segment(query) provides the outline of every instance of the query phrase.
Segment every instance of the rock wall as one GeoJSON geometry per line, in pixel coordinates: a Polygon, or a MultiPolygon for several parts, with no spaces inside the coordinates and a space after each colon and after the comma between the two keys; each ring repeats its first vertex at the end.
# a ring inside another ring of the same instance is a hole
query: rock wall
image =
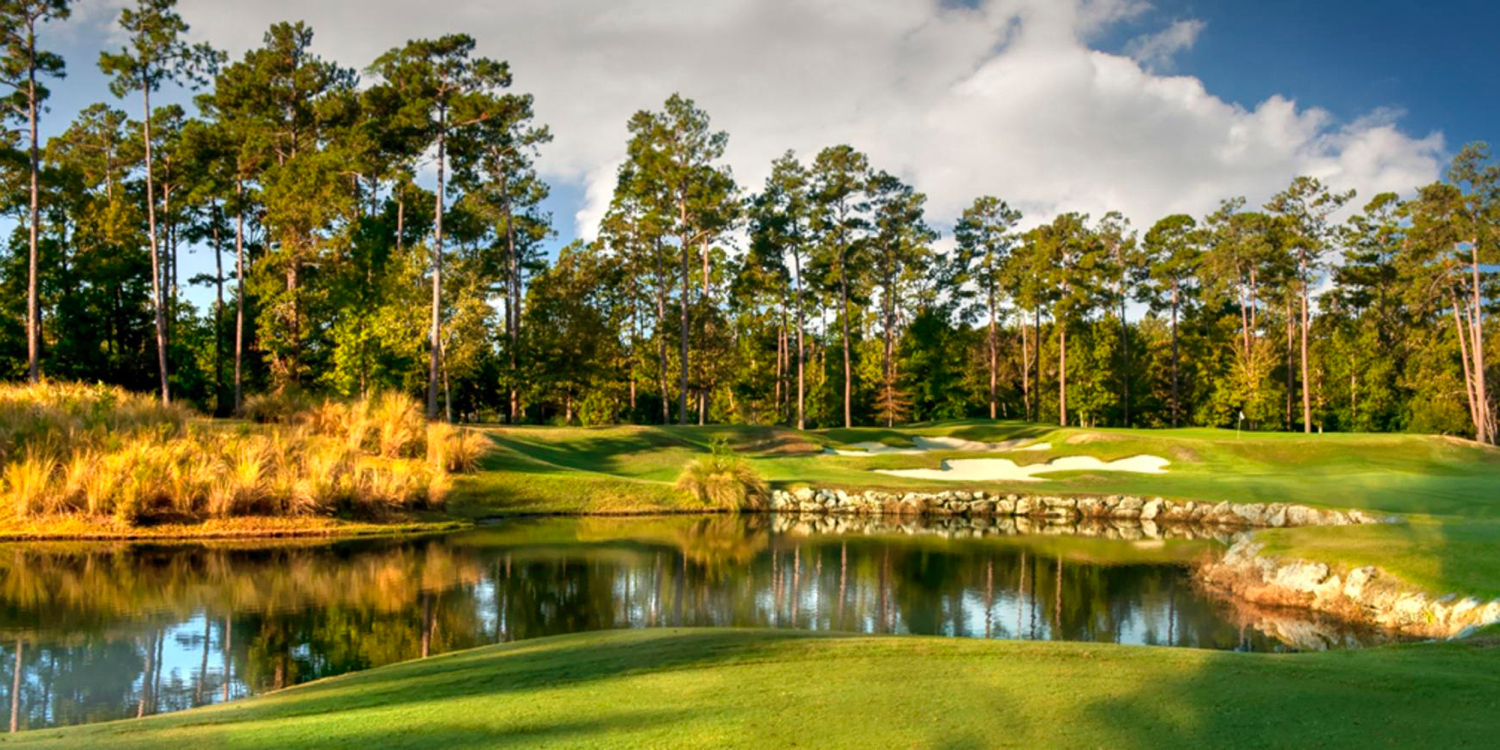
{"type": "Polygon", "coordinates": [[[772,511],[826,514],[946,516],[1004,516],[1038,518],[1066,522],[1098,518],[1148,521],[1156,523],[1183,523],[1243,527],[1280,527],[1398,522],[1396,517],[1379,516],[1358,510],[1336,510],[1281,503],[1261,504],[1207,503],[1121,495],[1069,497],[998,494],[981,491],[945,491],[936,493],[867,491],[851,493],[844,490],[801,488],[792,491],[776,490],[771,496],[772,511]]]}
{"type": "Polygon", "coordinates": [[[917,536],[924,535],[953,539],[1040,534],[1045,535],[1073,536],[1131,541],[1175,539],[1187,540],[1204,539],[1217,541],[1227,546],[1242,532],[1229,527],[1186,523],[1158,524],[1152,521],[1106,518],[1082,519],[1072,522],[1055,519],[1014,516],[956,515],[919,517],[910,515],[862,515],[794,512],[772,515],[772,527],[777,533],[801,536],[898,534],[917,536]]]}
{"type": "Polygon", "coordinates": [[[1441,638],[1460,637],[1468,631],[1500,621],[1500,599],[1487,602],[1451,594],[1438,597],[1416,590],[1371,566],[1339,571],[1324,563],[1301,560],[1283,560],[1260,555],[1263,546],[1247,535],[1234,543],[1221,558],[1201,564],[1196,574],[1205,584],[1257,605],[1300,607],[1331,614],[1346,620],[1371,624],[1405,634],[1441,638]]]}

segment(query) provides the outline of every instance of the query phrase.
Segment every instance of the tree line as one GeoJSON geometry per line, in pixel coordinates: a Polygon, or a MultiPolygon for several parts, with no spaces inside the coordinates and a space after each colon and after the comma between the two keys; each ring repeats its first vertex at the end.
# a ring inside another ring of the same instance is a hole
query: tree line
{"type": "Polygon", "coordinates": [[[1493,373],[1500,169],[1481,143],[1462,148],[1439,182],[1365,201],[1311,177],[1298,177],[1261,207],[1233,197],[1207,216],[1170,215],[1139,229],[1118,212],[1028,218],[999,197],[980,196],[958,217],[947,244],[926,217],[926,196],[849,144],[776,158],[763,186],[741,186],[723,159],[728,138],[693,101],[679,95],[629,118],[626,157],[597,237],[546,253],[552,230],[536,162],[550,135],[505,63],[480,56],[466,34],[408,42],[357,72],[311,54],[312,31],[301,23],[278,23],[240,60],[186,41],[173,0],[141,0],[119,16],[128,44],[99,58],[115,96],[140,102],[139,121],[107,102],[86,107],[61,134],[40,145],[36,125],[63,60],[38,46],[39,30],[68,14],[67,0],[21,0],[0,10],[9,140],[0,163],[5,211],[17,220],[1,270],[0,370],[8,377],[98,379],[189,401],[221,415],[237,412],[246,392],[309,390],[354,395],[387,388],[425,394],[430,417],[511,422],[731,422],[829,427],[982,416],[1088,426],[1240,426],[1248,429],[1418,431],[1496,440],[1493,373]],[[194,111],[149,101],[169,81],[197,88],[194,111]],[[180,278],[181,254],[211,252],[215,272],[180,278]],[[214,301],[201,311],[181,298],[184,283],[211,286],[214,301]],[[437,175],[434,190],[417,183],[424,165],[437,175]]]}

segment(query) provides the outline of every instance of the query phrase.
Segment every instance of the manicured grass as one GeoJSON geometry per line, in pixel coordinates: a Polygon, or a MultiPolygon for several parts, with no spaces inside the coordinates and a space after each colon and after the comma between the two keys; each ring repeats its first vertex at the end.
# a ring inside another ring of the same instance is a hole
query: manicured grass
{"type": "Polygon", "coordinates": [[[694,427],[492,428],[487,432],[496,447],[482,462],[482,474],[459,480],[454,505],[467,514],[518,512],[640,511],[691,507],[669,490],[679,471],[715,437],[725,437],[777,486],[802,484],[847,489],[976,489],[1067,494],[1128,493],[1202,500],[1246,502],[1293,502],[1334,507],[1354,507],[1393,513],[1500,519],[1500,451],[1442,438],[1409,435],[1244,433],[1209,429],[1147,430],[1052,428],[1023,423],[968,420],[892,429],[864,428],[799,432],[770,427],[694,427]],[[1047,475],[1046,481],[965,483],[910,479],[875,473],[875,469],[936,468],[943,459],[977,455],[945,451],[916,455],[842,456],[821,453],[827,447],[867,441],[909,440],[912,435],[951,436],[972,440],[995,441],[1020,437],[1051,444],[1047,451],[1016,451],[1000,454],[1024,465],[1067,455],[1088,455],[1107,460],[1142,454],[1161,455],[1172,462],[1166,474],[1156,475],[1082,471],[1047,475]]]}
{"type": "Polygon", "coordinates": [[[978,489],[1032,493],[1154,495],[1203,501],[1284,502],[1402,514],[1410,524],[1375,528],[1318,528],[1259,532],[1271,552],[1347,565],[1373,564],[1432,592],[1500,596],[1500,451],[1452,439],[1415,435],[1255,433],[1210,429],[1145,430],[1057,428],[1011,421],[963,420],[896,428],[859,428],[800,432],[770,427],[699,427],[493,428],[486,432],[495,445],[478,474],[458,480],[449,510],[465,518],[520,513],[608,513],[699,510],[670,487],[678,472],[716,437],[725,437],[780,489],[803,484],[830,488],[907,490],[978,489]],[[904,443],[914,435],[947,436],[990,442],[1019,438],[1050,444],[1050,450],[997,453],[1024,465],[1067,455],[1088,455],[1107,460],[1142,454],[1160,455],[1172,461],[1165,475],[1082,471],[1047,475],[1046,481],[965,483],[906,479],[873,472],[873,468],[936,468],[944,458],[974,457],[975,453],[935,452],[919,455],[840,456],[823,453],[824,448],[866,441],[904,443]]]}
{"type": "Polygon", "coordinates": [[[323,680],[265,697],[146,719],[20,733],[3,740],[27,748],[295,747],[414,748],[537,746],[688,747],[1253,747],[1488,746],[1494,739],[1496,709],[1500,707],[1500,651],[1494,635],[1460,642],[1314,654],[1276,655],[1070,643],[820,635],[793,631],[660,629],[580,634],[488,647],[323,680]]]}

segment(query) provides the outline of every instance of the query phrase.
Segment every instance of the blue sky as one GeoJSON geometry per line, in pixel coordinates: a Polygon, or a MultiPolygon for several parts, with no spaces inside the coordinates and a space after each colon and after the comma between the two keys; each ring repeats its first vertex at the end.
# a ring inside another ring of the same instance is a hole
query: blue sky
{"type": "MultiPolygon", "coordinates": [[[[731,0],[715,4],[682,0],[515,0],[498,9],[477,0],[416,4],[403,0],[228,3],[211,0],[183,0],[181,10],[195,37],[241,55],[272,21],[302,18],[317,31],[315,51],[356,69],[405,39],[462,29],[475,36],[482,54],[512,61],[518,89],[536,93],[538,114],[558,136],[541,157],[560,243],[590,232],[605,203],[631,111],[656,106],[674,90],[695,98],[732,137],[728,159],[743,187],[758,187],[772,158],[789,147],[806,158],[823,145],[848,141],[929,193],[933,223],[946,228],[970,198],[987,192],[1002,196],[1039,221],[1057,210],[1124,210],[1140,229],[1168,211],[1209,211],[1218,199],[1242,193],[1257,203],[1303,171],[1367,195],[1380,190],[1406,191],[1437,176],[1443,162],[1466,141],[1495,139],[1500,96],[1492,31],[1500,26],[1500,4],[1465,0],[1429,3],[1190,0],[967,0],[961,5],[893,0],[731,0]]],[[[121,0],[85,0],[49,45],[66,56],[71,74],[57,84],[45,132],[56,133],[81,106],[106,99],[138,117],[139,102],[111,98],[95,64],[121,0]]],[[[206,253],[186,261],[188,275],[210,267],[206,253]]],[[[181,92],[164,92],[161,100],[185,100],[181,92]]]]}
{"type": "MultiPolygon", "coordinates": [[[[1402,126],[1418,133],[1441,130],[1452,149],[1472,140],[1495,141],[1500,117],[1500,48],[1493,35],[1500,26],[1500,3],[1477,0],[1445,0],[1438,2],[1295,0],[1199,0],[1195,2],[1161,1],[1147,19],[1201,18],[1207,22],[1194,47],[1177,56],[1177,71],[1201,78],[1212,92],[1246,105],[1278,93],[1328,109],[1346,120],[1380,107],[1403,109],[1402,126]]],[[[1109,41],[1117,48],[1125,42],[1117,34],[1109,41]]]]}

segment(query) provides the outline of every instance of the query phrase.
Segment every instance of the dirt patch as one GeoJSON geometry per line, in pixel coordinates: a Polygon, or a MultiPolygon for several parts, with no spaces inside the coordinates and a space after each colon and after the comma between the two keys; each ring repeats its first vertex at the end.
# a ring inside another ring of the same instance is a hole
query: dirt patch
{"type": "Polygon", "coordinates": [[[1121,436],[1102,433],[1085,432],[1072,435],[1065,440],[1065,443],[1071,445],[1079,445],[1097,442],[1112,442],[1125,439],[1121,436]]]}

